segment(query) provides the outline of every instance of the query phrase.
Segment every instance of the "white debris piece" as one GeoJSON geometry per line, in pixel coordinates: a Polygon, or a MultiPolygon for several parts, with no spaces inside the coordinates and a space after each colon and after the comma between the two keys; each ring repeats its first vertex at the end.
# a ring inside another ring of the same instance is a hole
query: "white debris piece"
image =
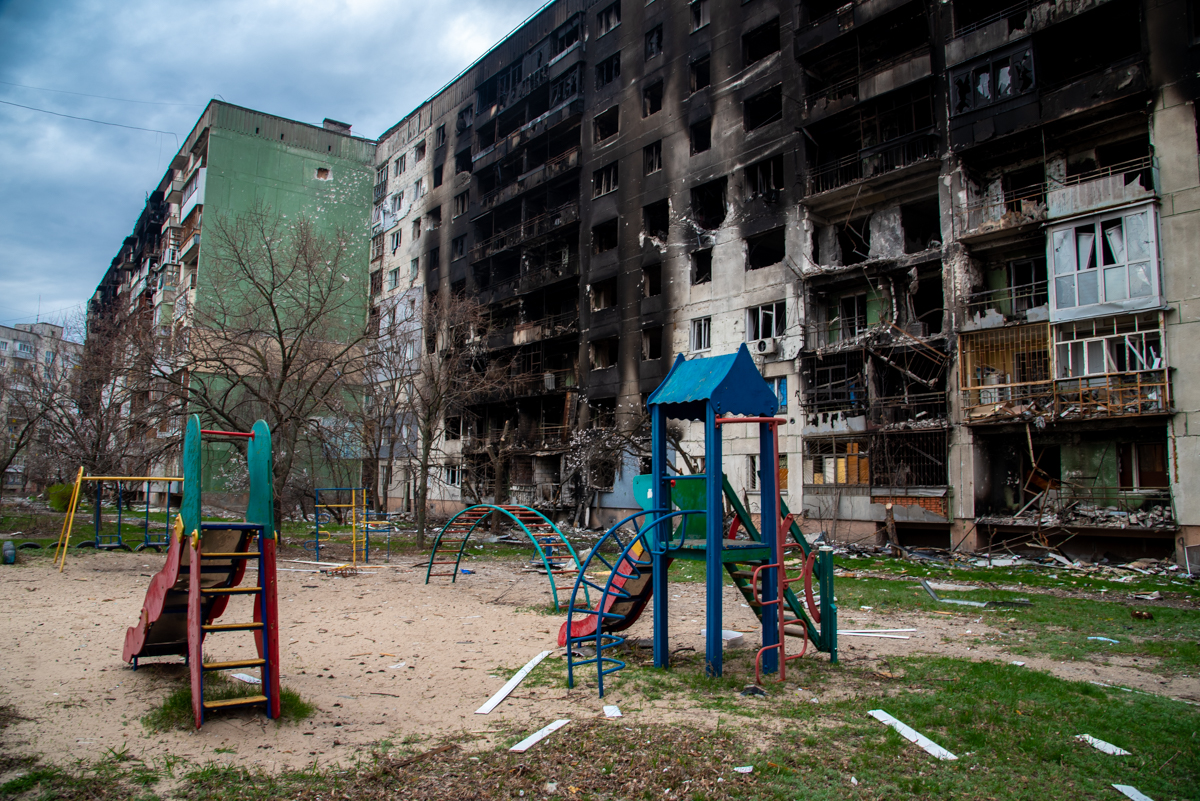
{"type": "Polygon", "coordinates": [[[939,759],[948,760],[955,760],[959,758],[949,751],[882,710],[876,709],[868,712],[872,717],[893,728],[902,736],[912,742],[917,744],[929,753],[939,759]]]}
{"type": "Polygon", "coordinates": [[[605,705],[603,709],[605,716],[610,719],[622,717],[622,713],[618,706],[614,705],[605,705]]]}
{"type": "Polygon", "coordinates": [[[552,653],[551,651],[543,651],[529,662],[480,708],[476,710],[476,714],[488,714],[506,698],[527,675],[544,659],[552,653]]]}
{"type": "Polygon", "coordinates": [[[1078,734],[1076,739],[1089,744],[1098,750],[1111,755],[1117,756],[1130,755],[1130,752],[1112,744],[1086,734],[1078,734]]]}
{"type": "Polygon", "coordinates": [[[570,722],[570,719],[560,719],[546,726],[510,748],[511,752],[523,752],[525,751],[558,729],[570,722]]]}
{"type": "Polygon", "coordinates": [[[1126,785],[1113,784],[1112,787],[1133,801],[1153,801],[1153,800],[1132,786],[1126,785]]]}

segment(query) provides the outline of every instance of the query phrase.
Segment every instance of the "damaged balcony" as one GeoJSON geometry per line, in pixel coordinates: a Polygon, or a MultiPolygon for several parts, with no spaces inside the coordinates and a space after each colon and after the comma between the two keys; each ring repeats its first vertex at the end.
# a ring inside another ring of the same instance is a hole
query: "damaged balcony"
{"type": "Polygon", "coordinates": [[[798,6],[800,17],[794,44],[794,51],[798,59],[806,52],[832,41],[848,33],[862,28],[872,21],[903,7],[911,5],[921,6],[911,0],[851,0],[847,2],[840,0],[808,0],[798,6]]]}
{"type": "Polygon", "coordinates": [[[1139,417],[1170,414],[1170,382],[1161,345],[1161,320],[1157,314],[1084,321],[1055,327],[1039,324],[963,333],[960,337],[960,387],[965,421],[970,425],[1036,421],[1041,426],[1058,421],[1139,417]]]}
{"type": "Polygon", "coordinates": [[[477,262],[562,230],[579,221],[579,202],[571,201],[556,208],[515,224],[478,242],[471,250],[471,262],[477,262]]]}
{"type": "Polygon", "coordinates": [[[922,3],[910,3],[865,25],[855,27],[852,31],[828,44],[797,55],[804,78],[803,114],[809,123],[842,111],[859,102],[865,101],[928,77],[932,74],[928,13],[922,3]]]}
{"type": "Polygon", "coordinates": [[[574,147],[526,170],[512,180],[486,192],[480,199],[479,205],[481,212],[485,213],[498,206],[513,200],[522,194],[558,177],[566,174],[578,168],[580,163],[580,148],[574,147]]]}

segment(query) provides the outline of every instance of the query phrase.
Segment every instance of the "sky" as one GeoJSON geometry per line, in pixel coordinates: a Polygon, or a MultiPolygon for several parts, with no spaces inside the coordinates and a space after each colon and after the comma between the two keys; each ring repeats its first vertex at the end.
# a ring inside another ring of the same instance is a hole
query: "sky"
{"type": "Polygon", "coordinates": [[[183,2],[166,0],[0,0],[0,324],[76,321],[176,151],[211,98],[318,125],[327,117],[353,124],[353,134],[374,139],[450,81],[544,4],[545,0],[223,0],[183,2]],[[130,127],[125,128],[68,118],[81,117],[130,127]]]}

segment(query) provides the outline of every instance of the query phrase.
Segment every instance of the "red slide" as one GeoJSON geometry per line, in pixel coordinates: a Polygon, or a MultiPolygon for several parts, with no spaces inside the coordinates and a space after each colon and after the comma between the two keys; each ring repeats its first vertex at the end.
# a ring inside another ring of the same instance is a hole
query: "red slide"
{"type": "MultiPolygon", "coordinates": [[[[619,618],[606,618],[602,628],[604,632],[620,631],[629,627],[639,618],[653,594],[653,581],[650,567],[646,565],[635,567],[623,559],[618,568],[618,574],[612,581],[612,592],[606,593],[596,608],[606,613],[623,616],[619,618]],[[625,577],[637,573],[636,579],[625,577]],[[624,591],[620,595],[616,590],[624,591]]],[[[570,637],[577,638],[596,634],[596,623],[602,616],[594,612],[589,614],[583,614],[572,623],[569,619],[562,624],[558,637],[558,646],[566,646],[568,637],[568,626],[570,626],[570,637]]],[[[636,559],[641,560],[644,552],[639,541],[631,553],[636,559]]]]}

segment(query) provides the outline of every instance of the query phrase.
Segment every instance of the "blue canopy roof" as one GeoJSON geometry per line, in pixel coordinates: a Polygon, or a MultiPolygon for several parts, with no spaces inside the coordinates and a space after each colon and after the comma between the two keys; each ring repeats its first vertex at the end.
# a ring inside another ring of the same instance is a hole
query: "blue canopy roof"
{"type": "Polygon", "coordinates": [[[667,376],[646,402],[648,406],[663,405],[667,416],[674,419],[704,420],[706,407],[710,402],[718,415],[763,416],[774,416],[778,409],[778,399],[770,386],[758,371],[746,346],[742,344],[735,354],[686,360],[679,354],[667,376]]]}

